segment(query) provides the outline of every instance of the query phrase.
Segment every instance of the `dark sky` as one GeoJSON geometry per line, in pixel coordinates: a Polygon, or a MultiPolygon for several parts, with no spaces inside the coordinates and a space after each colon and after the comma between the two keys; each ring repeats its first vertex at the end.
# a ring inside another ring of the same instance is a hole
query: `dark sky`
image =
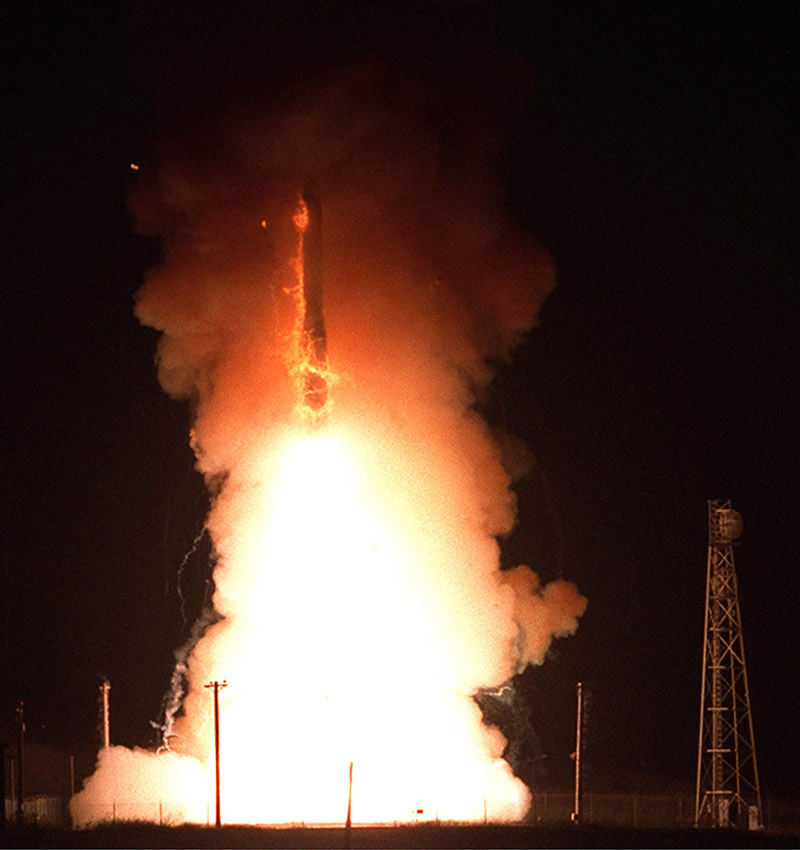
{"type": "Polygon", "coordinates": [[[196,143],[202,145],[202,113],[235,92],[252,102],[268,101],[305,76],[367,55],[414,68],[434,54],[440,72],[457,75],[478,32],[484,57],[518,55],[533,69],[530,102],[508,127],[502,178],[507,202],[521,226],[543,241],[556,261],[559,284],[513,364],[500,369],[488,407],[490,418],[525,439],[537,459],[535,471],[519,485],[521,523],[503,549],[508,564],[527,561],[547,576],[574,579],[591,602],[576,637],[558,643],[543,668],[529,671],[520,682],[553,782],[569,773],[575,681],[590,681],[594,695],[591,736],[596,782],[634,776],[655,786],[694,782],[706,557],[706,499],[732,497],[746,528],[736,553],[757,746],[764,791],[799,791],[796,704],[796,419],[796,210],[797,13],[781,7],[731,3],[678,4],[466,3],[316,4],[242,3],[222,16],[213,4],[122,5],[31,2],[3,16],[6,60],[3,170],[8,221],[4,229],[4,379],[3,676],[0,727],[10,736],[15,702],[24,697],[30,739],[74,750],[90,749],[96,738],[96,688],[104,675],[112,680],[114,739],[128,745],[151,745],[173,658],[203,604],[209,577],[207,540],[191,552],[208,506],[186,442],[190,411],[160,392],[153,363],[156,334],[137,325],[132,298],[158,255],[158,244],[134,232],[126,203],[131,161],[147,154],[169,125],[199,119],[196,143]],[[175,587],[185,554],[184,601],[175,587]]]}

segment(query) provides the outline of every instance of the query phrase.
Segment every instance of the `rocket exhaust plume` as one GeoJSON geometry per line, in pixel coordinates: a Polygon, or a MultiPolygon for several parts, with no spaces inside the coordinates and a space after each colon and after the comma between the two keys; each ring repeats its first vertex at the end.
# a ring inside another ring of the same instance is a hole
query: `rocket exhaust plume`
{"type": "Polygon", "coordinates": [[[311,190],[305,190],[303,197],[299,223],[302,261],[298,270],[302,277],[303,326],[304,370],[304,400],[307,407],[316,414],[324,409],[328,399],[327,370],[327,346],[323,305],[322,217],[320,199],[311,190]]]}
{"type": "Polygon", "coordinates": [[[137,296],[137,314],[143,323],[162,331],[157,363],[163,389],[196,405],[191,443],[213,497],[207,524],[215,551],[213,612],[207,612],[193,644],[178,659],[160,753],[113,746],[100,751],[97,769],[70,804],[77,826],[113,817],[205,822],[214,798],[213,708],[205,683],[227,680],[219,699],[224,820],[243,823],[344,822],[352,762],[352,822],[411,821],[419,810],[444,820],[512,820],[525,816],[530,793],[502,757],[506,739],[484,724],[474,694],[501,685],[529,664],[541,664],[552,638],[572,634],[587,602],[568,581],[543,584],[526,565],[501,572],[497,538],[514,527],[514,494],[497,445],[476,407],[493,378],[489,362],[508,357],[530,327],[554,280],[548,255],[505,216],[487,168],[494,137],[482,132],[448,157],[421,104],[403,91],[390,103],[374,69],[356,70],[267,121],[238,119],[222,127],[214,141],[221,155],[175,155],[167,146],[133,199],[134,211],[163,239],[165,260],[137,296]]]}

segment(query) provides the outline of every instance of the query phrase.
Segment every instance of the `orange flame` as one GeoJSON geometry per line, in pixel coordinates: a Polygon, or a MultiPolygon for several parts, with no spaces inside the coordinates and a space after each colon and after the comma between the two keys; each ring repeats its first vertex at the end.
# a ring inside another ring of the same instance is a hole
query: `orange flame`
{"type": "Polygon", "coordinates": [[[328,389],[336,382],[336,375],[328,368],[327,357],[318,357],[315,341],[305,326],[307,306],[305,298],[305,271],[303,255],[304,235],[309,225],[309,214],[306,202],[300,197],[293,220],[297,233],[297,251],[291,263],[295,276],[295,284],[285,291],[295,302],[295,317],[291,344],[288,348],[288,368],[297,388],[298,400],[295,413],[314,427],[325,421],[330,414],[333,403],[328,389]]]}
{"type": "MultiPolygon", "coordinates": [[[[539,664],[553,635],[572,633],[586,602],[568,587],[540,587],[524,570],[502,580],[495,536],[511,522],[490,514],[510,512],[507,476],[481,422],[456,397],[461,386],[441,362],[431,364],[427,351],[413,344],[383,360],[385,324],[374,332],[382,344],[367,344],[361,325],[337,352],[349,379],[338,387],[335,411],[328,392],[336,378],[316,352],[305,322],[303,239],[309,225],[308,207],[301,200],[293,217],[297,235],[293,283],[283,290],[294,312],[276,336],[285,360],[270,359],[271,376],[280,386],[280,416],[256,418],[240,400],[263,385],[263,360],[237,345],[207,394],[192,437],[200,468],[218,483],[207,525],[216,549],[214,609],[223,618],[207,627],[178,672],[187,674],[188,692],[172,692],[177,713],[168,747],[160,754],[110,747],[100,753],[97,770],[70,805],[74,824],[129,819],[205,822],[214,802],[214,714],[206,683],[213,679],[229,683],[220,695],[222,814],[227,823],[343,822],[347,806],[349,765],[353,763],[352,812],[354,822],[395,822],[427,817],[461,821],[516,820],[525,814],[531,795],[501,756],[506,743],[499,731],[485,727],[473,696],[477,689],[507,682],[523,658],[539,664]],[[326,390],[325,404],[315,407],[308,385],[318,379],[326,390]],[[388,380],[398,404],[384,404],[388,380]],[[530,619],[543,628],[523,627],[530,619]]],[[[263,344],[258,323],[254,348],[263,344]]]]}

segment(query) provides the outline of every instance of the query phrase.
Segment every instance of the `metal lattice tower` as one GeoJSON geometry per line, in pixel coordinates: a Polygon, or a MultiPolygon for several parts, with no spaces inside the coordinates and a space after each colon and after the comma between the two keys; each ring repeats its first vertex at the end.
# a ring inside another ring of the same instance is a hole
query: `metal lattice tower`
{"type": "Polygon", "coordinates": [[[726,827],[759,829],[763,826],[761,800],[733,551],[733,541],[740,535],[742,527],[741,515],[731,508],[730,500],[709,500],[708,505],[709,534],[706,591],[704,642],[695,813],[695,825],[701,827],[726,827]]]}

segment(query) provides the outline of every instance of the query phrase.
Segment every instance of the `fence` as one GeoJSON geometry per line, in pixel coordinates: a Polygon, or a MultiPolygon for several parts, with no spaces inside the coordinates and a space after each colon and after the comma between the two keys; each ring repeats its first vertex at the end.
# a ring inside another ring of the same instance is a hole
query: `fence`
{"type": "MultiPolygon", "coordinates": [[[[69,826],[69,820],[65,798],[59,795],[38,795],[25,798],[23,802],[23,816],[25,824],[61,828],[69,826]]],[[[14,798],[5,797],[5,811],[6,821],[10,823],[15,821],[17,817],[17,803],[14,798]]]]}
{"type": "MultiPolygon", "coordinates": [[[[584,793],[582,797],[581,822],[589,824],[624,827],[659,828],[687,828],[693,826],[694,810],[694,796],[674,794],[584,793]]],[[[165,801],[154,801],[149,803],[117,801],[105,807],[98,807],[94,822],[142,819],[166,825],[182,823],[188,815],[183,806],[165,801]]],[[[535,792],[527,821],[544,825],[556,825],[570,822],[574,804],[573,794],[564,792],[535,792]]],[[[26,824],[67,828],[69,822],[66,799],[57,795],[41,795],[25,799],[23,810],[26,824]]],[[[800,807],[795,800],[766,796],[763,800],[763,815],[768,831],[800,835],[800,807]]],[[[5,798],[6,821],[13,822],[16,818],[16,800],[5,798]]],[[[208,823],[214,819],[208,805],[192,819],[208,823]]]]}
{"type": "MultiPolygon", "coordinates": [[[[598,793],[583,792],[581,806],[581,822],[608,826],[652,828],[688,828],[694,826],[694,796],[676,794],[598,793]]],[[[538,792],[534,794],[528,819],[534,823],[557,824],[569,822],[574,806],[574,794],[562,792],[538,792]]],[[[762,800],[764,822],[769,831],[800,834],[800,808],[797,801],[768,796],[762,800]]]]}
{"type": "Polygon", "coordinates": [[[114,823],[128,821],[144,821],[167,826],[180,825],[186,822],[203,823],[208,825],[214,822],[214,814],[213,803],[200,803],[188,808],[185,802],[165,800],[130,800],[118,799],[109,802],[82,807],[82,817],[87,824],[114,823]]]}
{"type": "MultiPolygon", "coordinates": [[[[694,799],[679,795],[650,795],[626,793],[616,794],[584,793],[582,797],[581,822],[614,826],[672,828],[690,827],[693,823],[694,799]]],[[[574,806],[574,797],[571,793],[541,792],[534,794],[529,820],[537,823],[550,824],[569,822],[574,806]]]]}

